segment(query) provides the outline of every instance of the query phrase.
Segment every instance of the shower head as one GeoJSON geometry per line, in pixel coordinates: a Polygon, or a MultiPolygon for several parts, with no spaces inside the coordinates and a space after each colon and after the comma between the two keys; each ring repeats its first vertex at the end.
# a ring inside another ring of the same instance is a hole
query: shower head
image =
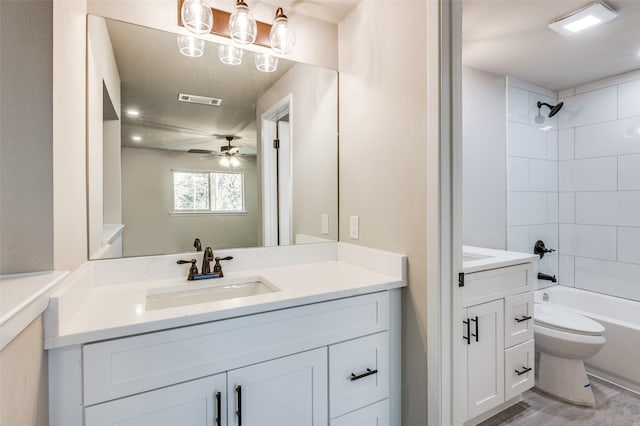
{"type": "Polygon", "coordinates": [[[537,106],[539,109],[539,111],[542,106],[546,106],[551,109],[550,110],[548,117],[550,118],[556,115],[560,110],[563,106],[563,102],[561,102],[554,106],[547,103],[537,102],[537,106]]]}

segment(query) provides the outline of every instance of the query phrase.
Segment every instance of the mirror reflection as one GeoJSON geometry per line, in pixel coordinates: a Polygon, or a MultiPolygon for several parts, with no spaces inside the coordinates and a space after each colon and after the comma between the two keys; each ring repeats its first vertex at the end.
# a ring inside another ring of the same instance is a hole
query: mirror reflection
{"type": "Polygon", "coordinates": [[[337,238],[337,71],[330,70],[184,36],[90,15],[87,59],[89,256],[93,259],[189,252],[210,246],[216,249],[323,242],[337,238]]]}

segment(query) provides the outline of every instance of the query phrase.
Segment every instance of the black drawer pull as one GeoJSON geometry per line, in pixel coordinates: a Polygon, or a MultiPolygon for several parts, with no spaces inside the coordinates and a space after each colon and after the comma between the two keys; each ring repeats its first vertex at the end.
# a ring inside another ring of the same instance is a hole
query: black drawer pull
{"type": "Polygon", "coordinates": [[[519,323],[522,322],[527,321],[533,318],[530,316],[523,315],[521,318],[515,318],[515,321],[519,323]]]}
{"type": "Polygon", "coordinates": [[[471,336],[475,337],[475,341],[478,342],[479,340],[479,325],[478,316],[475,316],[475,318],[471,318],[470,321],[474,321],[475,323],[475,334],[471,334],[471,336]]]}
{"type": "Polygon", "coordinates": [[[236,395],[236,414],[238,421],[238,426],[242,426],[242,392],[241,387],[240,385],[236,385],[235,389],[236,395]]]}
{"type": "Polygon", "coordinates": [[[221,426],[221,416],[222,412],[221,405],[221,392],[216,392],[215,395],[215,425],[217,426],[221,426]]]}
{"type": "Polygon", "coordinates": [[[349,377],[350,381],[354,381],[378,373],[378,369],[372,370],[368,367],[365,372],[356,375],[355,373],[351,373],[351,376],[349,377]]]}
{"type": "Polygon", "coordinates": [[[532,370],[533,369],[529,367],[529,368],[523,366],[523,370],[522,371],[514,370],[517,375],[519,376],[524,374],[532,370]]]}
{"type": "Polygon", "coordinates": [[[466,336],[463,336],[463,340],[467,340],[467,344],[470,345],[471,343],[470,335],[471,337],[470,328],[470,322],[467,318],[467,320],[463,320],[463,324],[466,325],[466,336]]]}

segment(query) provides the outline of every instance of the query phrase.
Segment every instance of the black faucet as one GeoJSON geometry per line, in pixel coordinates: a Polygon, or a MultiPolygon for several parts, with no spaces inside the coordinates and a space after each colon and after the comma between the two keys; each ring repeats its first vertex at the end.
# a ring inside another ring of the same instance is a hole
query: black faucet
{"type": "Polygon", "coordinates": [[[194,277],[198,275],[198,270],[196,265],[197,261],[196,259],[192,259],[190,260],[179,260],[178,259],[177,264],[184,264],[191,263],[191,266],[189,270],[188,276],[187,280],[192,280],[196,279],[194,277]]]}
{"type": "Polygon", "coordinates": [[[206,247],[205,251],[204,252],[201,271],[201,275],[206,275],[211,273],[210,264],[210,262],[214,260],[214,255],[213,251],[211,247],[206,247]]]}
{"type": "Polygon", "coordinates": [[[553,276],[546,274],[542,273],[538,273],[537,278],[540,280],[547,280],[552,282],[555,283],[557,282],[556,276],[554,274],[553,276]]]}
{"type": "Polygon", "coordinates": [[[556,251],[553,249],[547,249],[544,242],[541,240],[539,240],[535,243],[534,248],[534,254],[537,254],[542,259],[546,253],[550,253],[556,251]]]}
{"type": "Polygon", "coordinates": [[[202,247],[201,242],[199,238],[195,238],[194,243],[193,245],[197,252],[198,252],[202,251],[202,247]]]}
{"type": "Polygon", "coordinates": [[[228,256],[223,258],[217,257],[215,257],[215,263],[213,271],[214,274],[218,273],[220,278],[224,276],[220,262],[222,260],[232,260],[233,258],[232,256],[228,256]]]}

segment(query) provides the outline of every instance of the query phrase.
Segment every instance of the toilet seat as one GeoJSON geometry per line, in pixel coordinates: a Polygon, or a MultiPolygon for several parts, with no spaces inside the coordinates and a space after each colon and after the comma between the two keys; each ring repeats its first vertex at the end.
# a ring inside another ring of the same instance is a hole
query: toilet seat
{"type": "Polygon", "coordinates": [[[578,334],[592,336],[599,336],[603,334],[605,329],[602,325],[595,321],[582,315],[575,313],[549,303],[534,303],[534,319],[535,323],[541,326],[561,331],[578,334]]]}

